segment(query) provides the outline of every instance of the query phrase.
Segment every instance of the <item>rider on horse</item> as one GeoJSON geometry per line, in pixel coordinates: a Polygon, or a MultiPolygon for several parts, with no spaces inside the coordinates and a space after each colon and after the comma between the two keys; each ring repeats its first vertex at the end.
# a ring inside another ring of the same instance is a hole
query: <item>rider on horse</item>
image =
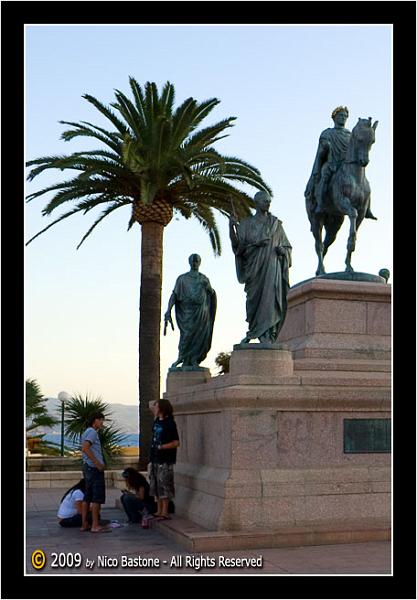
{"type": "MultiPolygon", "coordinates": [[[[314,212],[317,214],[322,213],[326,208],[325,200],[330,179],[340,166],[345,158],[351,134],[349,130],[344,127],[349,114],[348,108],[343,106],[338,106],[332,113],[332,118],[334,122],[334,128],[329,128],[323,131],[320,136],[318,149],[316,155],[311,176],[310,177],[304,194],[307,200],[315,201],[316,205],[314,212]]],[[[368,206],[365,218],[376,219],[368,206]]]]}

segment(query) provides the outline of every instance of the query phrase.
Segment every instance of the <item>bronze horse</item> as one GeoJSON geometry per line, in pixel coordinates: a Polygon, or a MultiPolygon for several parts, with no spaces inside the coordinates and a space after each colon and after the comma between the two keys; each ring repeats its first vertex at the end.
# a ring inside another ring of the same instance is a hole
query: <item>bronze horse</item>
{"type": "Polygon", "coordinates": [[[369,152],[372,145],[375,141],[375,132],[378,122],[376,120],[372,126],[372,118],[359,119],[352,131],[344,161],[331,179],[328,188],[323,213],[315,214],[315,203],[311,196],[306,197],[306,208],[311,227],[315,240],[315,248],[319,260],[316,275],[321,275],[325,273],[323,259],[327,252],[329,246],[333,243],[345,217],[348,216],[350,220],[350,226],[345,263],[347,272],[353,271],[351,264],[351,255],[355,249],[356,233],[366,214],[370,201],[370,186],[365,174],[365,169],[369,161],[369,152]],[[322,240],[322,230],[324,226],[326,232],[324,242],[322,240]]]}

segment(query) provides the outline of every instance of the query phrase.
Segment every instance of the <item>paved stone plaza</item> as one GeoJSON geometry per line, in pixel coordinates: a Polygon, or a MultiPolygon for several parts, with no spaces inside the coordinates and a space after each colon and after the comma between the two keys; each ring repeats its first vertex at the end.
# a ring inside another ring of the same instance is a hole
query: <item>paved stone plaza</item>
{"type": "MultiPolygon", "coordinates": [[[[108,574],[115,573],[129,575],[149,574],[158,575],[234,575],[248,574],[255,575],[271,574],[280,575],[302,574],[335,575],[391,574],[391,543],[382,541],[362,543],[278,548],[266,548],[218,552],[194,553],[189,552],[163,534],[164,525],[160,524],[146,531],[137,525],[125,525],[106,534],[81,533],[78,529],[63,529],[57,524],[56,511],[61,497],[65,490],[58,488],[28,489],[26,493],[26,548],[27,574],[108,574]],[[53,559],[52,553],[77,553],[82,554],[82,566],[78,568],[53,568],[51,564],[53,559]],[[242,558],[259,560],[261,555],[262,567],[240,567],[230,568],[221,566],[221,561],[242,558]],[[136,559],[140,556],[141,560],[155,563],[159,559],[160,567],[121,567],[121,556],[136,559]],[[31,565],[32,551],[43,550],[47,558],[45,567],[37,572],[31,565]],[[98,556],[118,559],[118,567],[97,567],[98,556]],[[169,566],[174,556],[178,563],[182,555],[182,567],[169,566]],[[95,562],[93,569],[85,568],[86,559],[95,562]],[[198,570],[199,563],[208,565],[198,570]]],[[[107,489],[107,501],[102,510],[102,517],[124,523],[126,517],[114,504],[120,493],[118,489],[107,489]]]]}

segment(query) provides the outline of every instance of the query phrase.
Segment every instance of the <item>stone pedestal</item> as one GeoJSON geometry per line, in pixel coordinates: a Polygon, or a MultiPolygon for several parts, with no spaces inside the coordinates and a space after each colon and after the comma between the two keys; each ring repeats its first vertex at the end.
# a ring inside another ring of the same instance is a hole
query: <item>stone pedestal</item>
{"type": "Polygon", "coordinates": [[[390,519],[390,453],[344,453],[344,420],[349,419],[385,419],[390,417],[390,337],[389,333],[390,286],[377,283],[317,281],[312,280],[290,291],[288,315],[280,339],[289,350],[252,344],[236,347],[232,354],[229,374],[195,382],[193,373],[168,373],[166,397],[172,402],[181,440],[175,472],[177,513],[204,527],[217,531],[253,531],[292,526],[331,523],[337,528],[340,524],[359,520],[390,519]]]}
{"type": "Polygon", "coordinates": [[[261,381],[265,378],[270,378],[275,379],[284,376],[291,376],[293,373],[293,361],[291,352],[277,347],[265,344],[248,343],[244,344],[235,345],[230,361],[230,370],[234,377],[248,375],[257,377],[261,381]]]}
{"type": "Polygon", "coordinates": [[[186,387],[198,385],[206,382],[211,379],[211,374],[209,369],[203,369],[205,370],[193,371],[186,371],[178,370],[169,372],[168,375],[166,385],[167,394],[171,394],[186,387]]]}
{"type": "Polygon", "coordinates": [[[286,344],[293,353],[294,358],[313,357],[335,359],[339,358],[350,359],[378,359],[389,360],[391,347],[391,286],[384,283],[341,281],[316,278],[295,286],[289,292],[287,317],[279,336],[279,341],[286,344]]]}

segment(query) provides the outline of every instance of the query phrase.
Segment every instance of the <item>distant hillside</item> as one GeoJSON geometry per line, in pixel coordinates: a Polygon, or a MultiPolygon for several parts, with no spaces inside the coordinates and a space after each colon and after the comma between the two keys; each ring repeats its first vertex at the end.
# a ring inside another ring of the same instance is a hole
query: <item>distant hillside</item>
{"type": "MultiPolygon", "coordinates": [[[[109,407],[112,414],[111,417],[112,422],[125,433],[130,434],[138,432],[138,407],[133,405],[113,404],[109,404],[109,407]]],[[[47,398],[46,406],[50,415],[60,419],[61,415],[61,406],[59,401],[55,398],[47,398]]],[[[41,433],[45,432],[52,433],[60,433],[60,422],[51,429],[49,428],[39,428],[36,432],[41,433]]]]}

